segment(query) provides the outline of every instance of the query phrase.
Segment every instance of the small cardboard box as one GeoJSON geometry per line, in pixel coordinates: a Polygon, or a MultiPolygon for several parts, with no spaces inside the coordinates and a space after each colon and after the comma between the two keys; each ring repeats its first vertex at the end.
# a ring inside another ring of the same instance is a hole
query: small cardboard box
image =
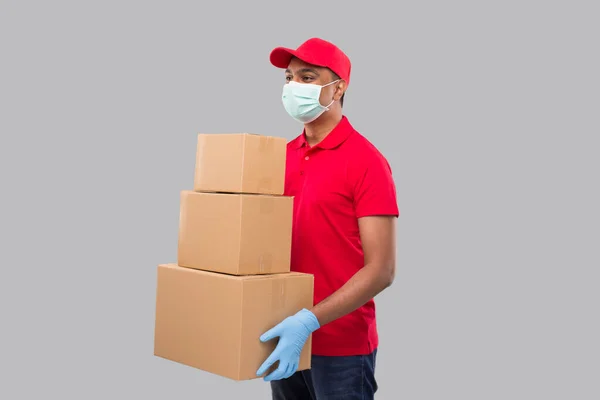
{"type": "Polygon", "coordinates": [[[284,188],[286,161],[287,140],[283,138],[246,133],[201,134],[198,134],[193,190],[198,191],[280,195],[284,194],[284,188]]]}
{"type": "Polygon", "coordinates": [[[283,196],[239,194],[207,193],[183,190],[181,196],[177,263],[181,266],[209,271],[239,275],[281,273],[290,272],[291,244],[293,209],[293,197],[283,196]]]}
{"type": "MultiPolygon", "coordinates": [[[[162,264],[158,266],[157,279],[154,349],[154,355],[166,359],[238,381],[258,378],[256,372],[277,345],[277,338],[264,343],[259,340],[260,336],[285,318],[294,314],[303,308],[310,308],[313,304],[313,275],[293,272],[282,274],[246,276],[235,276],[180,267],[175,264],[162,264]]],[[[306,342],[301,353],[298,370],[310,369],[311,363],[312,334],[306,342]]],[[[276,363],[267,373],[278,367],[276,363]]]]}

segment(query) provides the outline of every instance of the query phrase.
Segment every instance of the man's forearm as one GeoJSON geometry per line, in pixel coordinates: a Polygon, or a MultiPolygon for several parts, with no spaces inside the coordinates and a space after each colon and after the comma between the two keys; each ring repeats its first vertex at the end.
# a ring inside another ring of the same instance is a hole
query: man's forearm
{"type": "Polygon", "coordinates": [[[366,265],[360,270],[338,290],[328,297],[313,307],[311,311],[315,314],[321,326],[333,321],[359,308],[386,288],[391,285],[393,278],[393,268],[383,268],[377,265],[366,265]]]}

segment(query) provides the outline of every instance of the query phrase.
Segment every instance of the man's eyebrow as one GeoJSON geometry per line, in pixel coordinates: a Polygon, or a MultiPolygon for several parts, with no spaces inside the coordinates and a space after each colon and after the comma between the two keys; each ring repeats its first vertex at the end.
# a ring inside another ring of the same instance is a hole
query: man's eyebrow
{"type": "MultiPolygon", "coordinates": [[[[318,76],[320,75],[318,71],[314,69],[310,68],[303,68],[298,71],[298,73],[312,73],[318,76]]],[[[292,73],[290,69],[286,69],[285,72],[286,74],[290,74],[292,73]]]]}

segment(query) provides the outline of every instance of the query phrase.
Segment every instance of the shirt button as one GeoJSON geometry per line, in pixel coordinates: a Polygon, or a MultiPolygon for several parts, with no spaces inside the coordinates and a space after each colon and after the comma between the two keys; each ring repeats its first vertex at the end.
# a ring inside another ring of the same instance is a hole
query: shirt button
{"type": "Polygon", "coordinates": [[[309,160],[309,156],[307,156],[306,155],[305,160],[309,160]]]}

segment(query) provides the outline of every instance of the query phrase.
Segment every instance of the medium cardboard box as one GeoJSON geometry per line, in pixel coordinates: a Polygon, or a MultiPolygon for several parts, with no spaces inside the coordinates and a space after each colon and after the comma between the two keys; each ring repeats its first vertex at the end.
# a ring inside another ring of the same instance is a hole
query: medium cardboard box
{"type": "MultiPolygon", "coordinates": [[[[265,332],[287,317],[294,314],[303,308],[310,308],[313,304],[313,275],[293,272],[284,274],[243,276],[235,276],[185,268],[172,264],[162,264],[158,266],[157,279],[154,355],[166,359],[235,380],[247,380],[257,378],[256,372],[274,349],[278,338],[262,343],[258,338],[265,332]]],[[[301,354],[298,370],[310,369],[311,363],[312,334],[306,342],[301,354]]],[[[276,362],[269,372],[278,366],[276,362]]]]}
{"type": "Polygon", "coordinates": [[[239,275],[264,274],[289,272],[290,268],[293,202],[293,197],[266,195],[209,193],[182,190],[180,198],[180,214],[177,264],[181,266],[209,271],[239,275]]]}
{"type": "Polygon", "coordinates": [[[194,186],[195,191],[242,193],[283,195],[284,191],[287,140],[283,138],[246,133],[224,133],[222,134],[199,134],[197,144],[194,186]]]}

